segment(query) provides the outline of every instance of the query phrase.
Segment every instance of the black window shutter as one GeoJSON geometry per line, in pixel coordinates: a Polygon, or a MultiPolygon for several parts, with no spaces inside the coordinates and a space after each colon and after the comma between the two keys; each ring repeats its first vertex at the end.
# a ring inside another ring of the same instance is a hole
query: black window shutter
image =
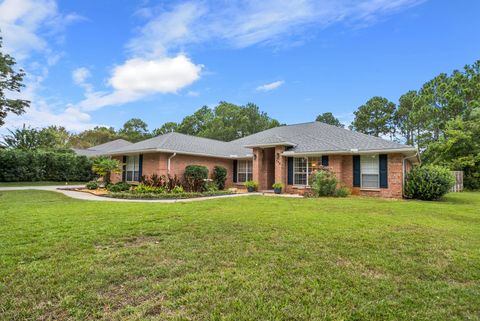
{"type": "Polygon", "coordinates": [[[387,154],[383,154],[379,155],[379,168],[380,184],[380,188],[388,188],[388,159],[387,154]]]}
{"type": "Polygon", "coordinates": [[[293,159],[294,158],[290,157],[288,159],[288,167],[287,184],[289,185],[293,185],[293,159]]]}
{"type": "Polygon", "coordinates": [[[324,155],[326,156],[322,156],[322,166],[327,167],[329,166],[329,159],[328,155],[324,155]]]}
{"type": "Polygon", "coordinates": [[[233,160],[233,182],[236,183],[237,181],[237,174],[238,160],[233,160]]]}
{"type": "Polygon", "coordinates": [[[358,155],[353,155],[353,187],[360,187],[361,183],[360,182],[360,156],[358,155]]]}
{"type": "Polygon", "coordinates": [[[123,156],[122,174],[122,181],[126,181],[126,168],[127,156],[123,156]]]}
{"type": "Polygon", "coordinates": [[[139,181],[141,181],[141,178],[143,174],[142,171],[143,173],[143,154],[140,154],[139,157],[139,181]]]}

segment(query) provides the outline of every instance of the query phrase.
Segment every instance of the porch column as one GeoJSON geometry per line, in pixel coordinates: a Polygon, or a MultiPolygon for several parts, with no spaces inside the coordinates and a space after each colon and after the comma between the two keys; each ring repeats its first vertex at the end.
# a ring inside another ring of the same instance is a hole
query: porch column
{"type": "Polygon", "coordinates": [[[263,159],[264,158],[264,154],[263,149],[259,148],[253,148],[253,157],[252,172],[253,180],[259,183],[259,190],[264,190],[266,185],[266,176],[263,159]]]}
{"type": "Polygon", "coordinates": [[[285,150],[285,146],[276,146],[275,149],[274,153],[275,161],[275,183],[283,183],[286,189],[287,183],[287,181],[286,177],[287,175],[286,171],[287,163],[286,157],[282,156],[282,154],[285,150]]]}

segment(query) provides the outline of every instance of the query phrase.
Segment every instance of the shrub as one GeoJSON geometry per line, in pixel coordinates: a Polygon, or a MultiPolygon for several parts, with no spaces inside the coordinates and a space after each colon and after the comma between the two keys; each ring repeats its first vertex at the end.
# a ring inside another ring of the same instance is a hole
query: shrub
{"type": "Polygon", "coordinates": [[[115,184],[110,184],[106,185],[106,189],[110,192],[118,192],[127,191],[130,189],[130,185],[128,183],[124,182],[119,182],[115,184]]]}
{"type": "Polygon", "coordinates": [[[175,186],[171,191],[171,193],[176,194],[180,194],[185,192],[182,186],[175,186]]]}
{"type": "Polygon", "coordinates": [[[215,166],[214,169],[214,173],[213,178],[215,183],[219,190],[223,190],[225,187],[225,183],[227,176],[227,171],[225,167],[219,166],[215,166]]]}
{"type": "Polygon", "coordinates": [[[455,183],[455,179],[449,170],[443,167],[432,165],[425,166],[415,166],[406,177],[405,190],[404,190],[406,198],[425,200],[437,200],[447,193],[454,184],[455,183]]]}
{"type": "Polygon", "coordinates": [[[256,190],[258,189],[258,182],[251,180],[252,181],[247,181],[245,182],[245,186],[247,189],[251,189],[256,190]]]}
{"type": "Polygon", "coordinates": [[[93,182],[88,182],[85,186],[87,189],[92,190],[98,189],[99,186],[97,182],[91,181],[93,182]]]}
{"type": "Polygon", "coordinates": [[[94,175],[92,171],[92,161],[84,156],[79,156],[69,151],[62,151],[27,150],[5,149],[0,149],[0,181],[6,182],[21,181],[83,181],[87,182],[93,179],[94,175]]]}
{"type": "Polygon", "coordinates": [[[277,189],[282,189],[284,188],[284,184],[280,183],[274,183],[272,186],[272,188],[277,189]]]}
{"type": "Polygon", "coordinates": [[[309,179],[310,181],[309,183],[313,192],[317,196],[335,196],[337,185],[337,180],[334,173],[329,170],[325,168],[317,171],[311,175],[309,179]]]}
{"type": "Polygon", "coordinates": [[[207,181],[205,185],[205,191],[214,192],[219,190],[219,188],[216,183],[216,182],[209,180],[211,181],[207,181]]]}
{"type": "Polygon", "coordinates": [[[204,166],[196,165],[190,165],[185,168],[184,176],[185,186],[188,191],[192,191],[197,192],[203,191],[205,188],[205,181],[208,177],[208,168],[204,166]]]}
{"type": "Polygon", "coordinates": [[[121,168],[121,163],[117,160],[102,156],[97,158],[93,161],[92,171],[100,177],[102,177],[105,184],[110,184],[110,177],[112,173],[121,173],[122,169],[121,168]]]}
{"type": "Polygon", "coordinates": [[[200,192],[202,193],[194,192],[170,193],[135,193],[125,192],[111,193],[107,195],[107,197],[127,199],[179,199],[194,198],[212,196],[230,195],[235,193],[228,191],[217,191],[215,192],[200,192]]]}
{"type": "Polygon", "coordinates": [[[335,196],[338,197],[346,197],[350,195],[350,189],[345,186],[343,186],[339,188],[335,191],[335,196]]]}
{"type": "Polygon", "coordinates": [[[149,193],[166,193],[166,191],[164,187],[149,186],[144,184],[138,184],[133,190],[134,193],[138,193],[142,194],[149,193]]]}

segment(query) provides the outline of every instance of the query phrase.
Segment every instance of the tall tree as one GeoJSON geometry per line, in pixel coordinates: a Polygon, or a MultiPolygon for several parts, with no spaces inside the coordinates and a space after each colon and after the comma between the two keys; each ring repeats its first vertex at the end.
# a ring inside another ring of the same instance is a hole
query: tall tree
{"type": "Polygon", "coordinates": [[[22,87],[24,87],[22,82],[25,75],[24,71],[21,69],[17,72],[13,69],[16,63],[15,59],[10,55],[2,53],[2,39],[0,36],[0,126],[4,125],[4,120],[9,112],[11,113],[19,115],[25,112],[25,109],[29,107],[30,103],[28,100],[18,99],[12,99],[7,97],[9,92],[20,92],[22,87]]]}
{"type": "Polygon", "coordinates": [[[9,148],[28,150],[33,149],[37,149],[41,144],[40,136],[38,130],[27,126],[24,123],[23,126],[24,127],[13,130],[7,129],[10,134],[2,136],[4,141],[3,146],[9,148]]]}
{"type": "Polygon", "coordinates": [[[142,120],[138,118],[133,118],[124,123],[123,127],[119,130],[118,134],[124,136],[128,141],[133,142],[137,142],[151,137],[151,136],[148,130],[148,125],[142,120]]]}
{"type": "Polygon", "coordinates": [[[198,136],[202,132],[206,130],[208,124],[210,124],[214,117],[213,111],[207,106],[203,106],[192,115],[186,116],[178,126],[178,132],[190,135],[198,136]]]}
{"type": "Polygon", "coordinates": [[[355,116],[354,120],[351,125],[350,129],[374,136],[389,135],[392,139],[395,129],[393,122],[393,117],[395,110],[395,104],[384,97],[375,96],[369,100],[363,105],[359,107],[357,111],[354,112],[355,116]]]}
{"type": "Polygon", "coordinates": [[[414,138],[417,129],[419,129],[418,125],[415,120],[415,113],[418,113],[418,108],[420,104],[417,92],[412,90],[403,95],[399,99],[399,104],[394,114],[394,124],[396,127],[396,131],[405,139],[405,143],[409,145],[413,145],[415,140],[414,138]]]}
{"type": "Polygon", "coordinates": [[[205,106],[200,109],[191,116],[185,117],[178,127],[178,131],[187,134],[216,139],[225,141],[229,141],[249,135],[270,128],[281,125],[278,121],[269,117],[265,112],[261,112],[258,106],[250,103],[245,106],[240,106],[226,102],[221,102],[212,110],[205,106]]]}
{"type": "Polygon", "coordinates": [[[175,122],[165,122],[160,128],[156,128],[152,133],[153,136],[156,136],[165,134],[173,132],[175,132],[178,130],[179,124],[175,122]]]}
{"type": "Polygon", "coordinates": [[[345,125],[341,123],[339,119],[338,119],[330,112],[324,112],[316,117],[316,121],[328,124],[339,127],[343,128],[344,126],[345,125]]]}
{"type": "Polygon", "coordinates": [[[465,120],[460,116],[447,122],[444,134],[440,137],[438,141],[431,142],[422,156],[424,162],[446,166],[453,170],[459,170],[464,171],[464,186],[471,189],[480,189],[480,140],[477,138],[480,137],[480,107],[478,108],[473,108],[471,113],[465,120]]]}
{"type": "Polygon", "coordinates": [[[105,143],[112,141],[121,137],[115,130],[113,127],[96,127],[90,130],[86,130],[78,134],[72,136],[70,140],[70,146],[77,148],[87,148],[105,143]]]}

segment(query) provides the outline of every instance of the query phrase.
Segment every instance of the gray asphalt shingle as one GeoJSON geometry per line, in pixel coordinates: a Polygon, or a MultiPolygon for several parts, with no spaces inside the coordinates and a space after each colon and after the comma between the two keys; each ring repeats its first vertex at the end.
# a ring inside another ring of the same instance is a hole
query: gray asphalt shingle
{"type": "MultiPolygon", "coordinates": [[[[127,144],[113,148],[114,144],[109,143],[93,147],[92,153],[102,152],[106,154],[113,155],[154,151],[172,152],[231,158],[251,157],[252,150],[244,146],[261,145],[273,145],[287,142],[295,145],[287,148],[288,151],[298,153],[317,152],[321,153],[336,152],[349,152],[354,149],[360,151],[392,149],[412,149],[413,147],[356,132],[319,122],[304,123],[277,127],[229,142],[225,142],[206,138],[192,136],[173,132],[155,137],[133,144],[123,141],[127,144]],[[100,152],[99,148],[105,149],[100,152]],[[104,148],[103,145],[109,145],[104,148]]],[[[84,150],[88,153],[92,149],[84,150]]]]}

